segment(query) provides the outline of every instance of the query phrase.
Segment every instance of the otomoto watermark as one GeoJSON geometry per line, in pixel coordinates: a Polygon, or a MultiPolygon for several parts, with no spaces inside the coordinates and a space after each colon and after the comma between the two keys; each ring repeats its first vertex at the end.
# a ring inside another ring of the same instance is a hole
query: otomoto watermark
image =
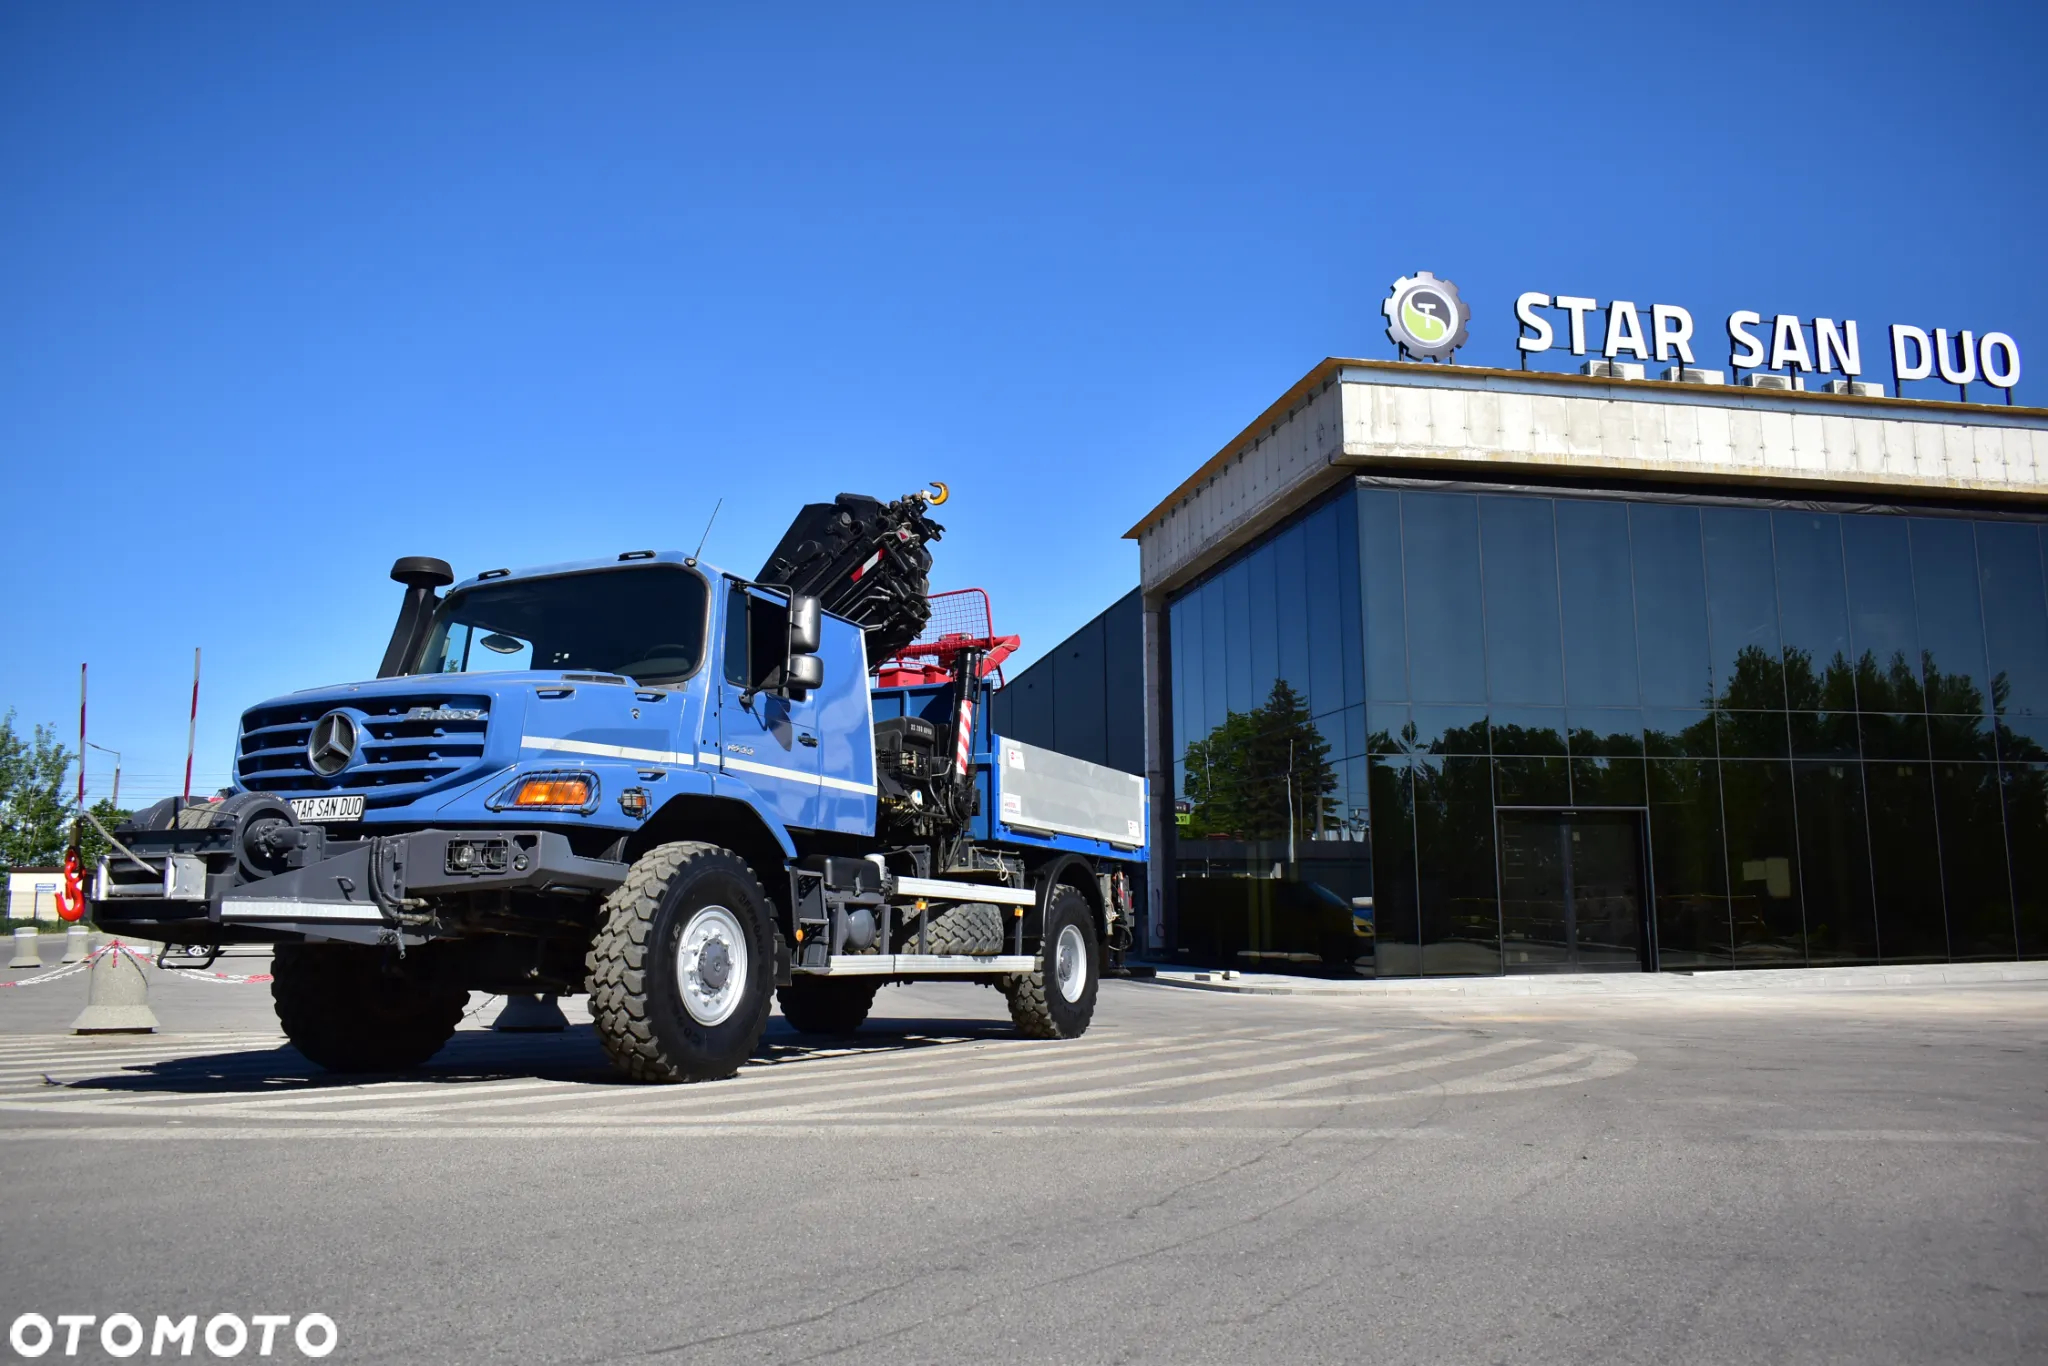
{"type": "Polygon", "coordinates": [[[33,1359],[49,1355],[76,1356],[95,1345],[106,1355],[120,1360],[141,1355],[190,1357],[203,1352],[217,1358],[285,1356],[293,1349],[304,1358],[328,1357],[339,1343],[335,1320],[321,1312],[301,1315],[216,1313],[203,1321],[197,1313],[178,1316],[156,1314],[147,1329],[141,1316],[124,1312],[103,1316],[91,1314],[45,1314],[29,1312],[17,1315],[9,1326],[8,1343],[17,1357],[33,1359]]]}

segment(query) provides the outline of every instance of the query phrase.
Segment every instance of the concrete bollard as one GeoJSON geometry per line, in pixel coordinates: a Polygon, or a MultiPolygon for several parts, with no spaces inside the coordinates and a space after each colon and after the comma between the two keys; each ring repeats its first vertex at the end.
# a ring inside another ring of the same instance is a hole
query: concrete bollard
{"type": "Polygon", "coordinates": [[[115,946],[96,959],[88,975],[90,980],[88,1004],[73,1023],[72,1033],[82,1034],[155,1032],[158,1022],[147,1002],[147,980],[141,965],[133,956],[115,946]]]}
{"type": "Polygon", "coordinates": [[[90,956],[92,932],[83,926],[73,924],[66,929],[65,953],[60,962],[66,965],[84,962],[90,956]]]}
{"type": "Polygon", "coordinates": [[[10,969],[38,968],[42,966],[38,931],[32,927],[14,929],[14,956],[8,965],[10,969]]]}
{"type": "Polygon", "coordinates": [[[555,994],[535,995],[508,995],[506,1005],[491,1027],[497,1032],[559,1032],[567,1029],[568,1021],[560,1008],[555,994]]]}

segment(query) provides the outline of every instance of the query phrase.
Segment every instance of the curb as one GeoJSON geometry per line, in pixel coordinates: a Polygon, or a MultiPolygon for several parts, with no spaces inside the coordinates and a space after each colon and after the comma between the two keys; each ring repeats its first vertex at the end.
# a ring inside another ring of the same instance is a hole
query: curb
{"type": "Polygon", "coordinates": [[[1747,990],[1835,990],[2012,983],[2048,983],[2048,961],[2026,962],[1804,969],[1759,969],[1688,973],[1633,973],[1368,980],[1289,979],[1275,974],[1236,974],[1226,977],[1223,971],[1161,970],[1150,981],[1164,987],[1231,994],[1382,998],[1442,995],[1469,997],[1591,997],[1714,994],[1747,990]]]}

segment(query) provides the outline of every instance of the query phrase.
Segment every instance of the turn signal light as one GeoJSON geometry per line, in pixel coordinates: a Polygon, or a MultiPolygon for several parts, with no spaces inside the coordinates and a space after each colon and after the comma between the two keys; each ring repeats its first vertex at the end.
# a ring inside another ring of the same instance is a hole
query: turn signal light
{"type": "Polygon", "coordinates": [[[591,803],[591,786],[588,778],[544,776],[529,778],[521,784],[511,805],[521,807],[584,807],[591,803]]]}

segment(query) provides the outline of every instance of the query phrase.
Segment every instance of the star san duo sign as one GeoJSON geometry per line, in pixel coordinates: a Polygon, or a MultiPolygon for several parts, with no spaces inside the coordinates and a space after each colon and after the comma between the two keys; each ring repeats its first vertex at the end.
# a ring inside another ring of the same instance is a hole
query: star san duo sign
{"type": "MultiPolygon", "coordinates": [[[[1608,362],[1669,363],[1665,378],[1718,382],[1720,375],[1707,369],[1688,373],[1697,363],[1695,318],[1685,307],[1658,302],[1642,309],[1635,302],[1529,291],[1516,298],[1517,346],[1525,358],[1564,345],[1572,356],[1596,356],[1608,362]],[[1599,342],[1593,343],[1588,317],[1598,318],[1599,342]]],[[[1777,314],[1768,322],[1755,310],[1736,310],[1725,318],[1729,368],[1739,375],[1778,372],[1780,380],[1803,388],[1805,376],[1837,376],[1854,384],[1865,372],[1864,336],[1857,320],[1777,314]]],[[[1892,324],[1888,331],[1895,394],[1905,382],[1938,378],[1963,390],[1978,379],[2004,392],[2008,404],[2022,370],[2019,345],[2009,333],[1892,324]]],[[[1468,339],[1470,312],[1453,283],[1423,271],[1396,281],[1383,305],[1389,336],[1404,357],[1445,361],[1468,339]]]]}

